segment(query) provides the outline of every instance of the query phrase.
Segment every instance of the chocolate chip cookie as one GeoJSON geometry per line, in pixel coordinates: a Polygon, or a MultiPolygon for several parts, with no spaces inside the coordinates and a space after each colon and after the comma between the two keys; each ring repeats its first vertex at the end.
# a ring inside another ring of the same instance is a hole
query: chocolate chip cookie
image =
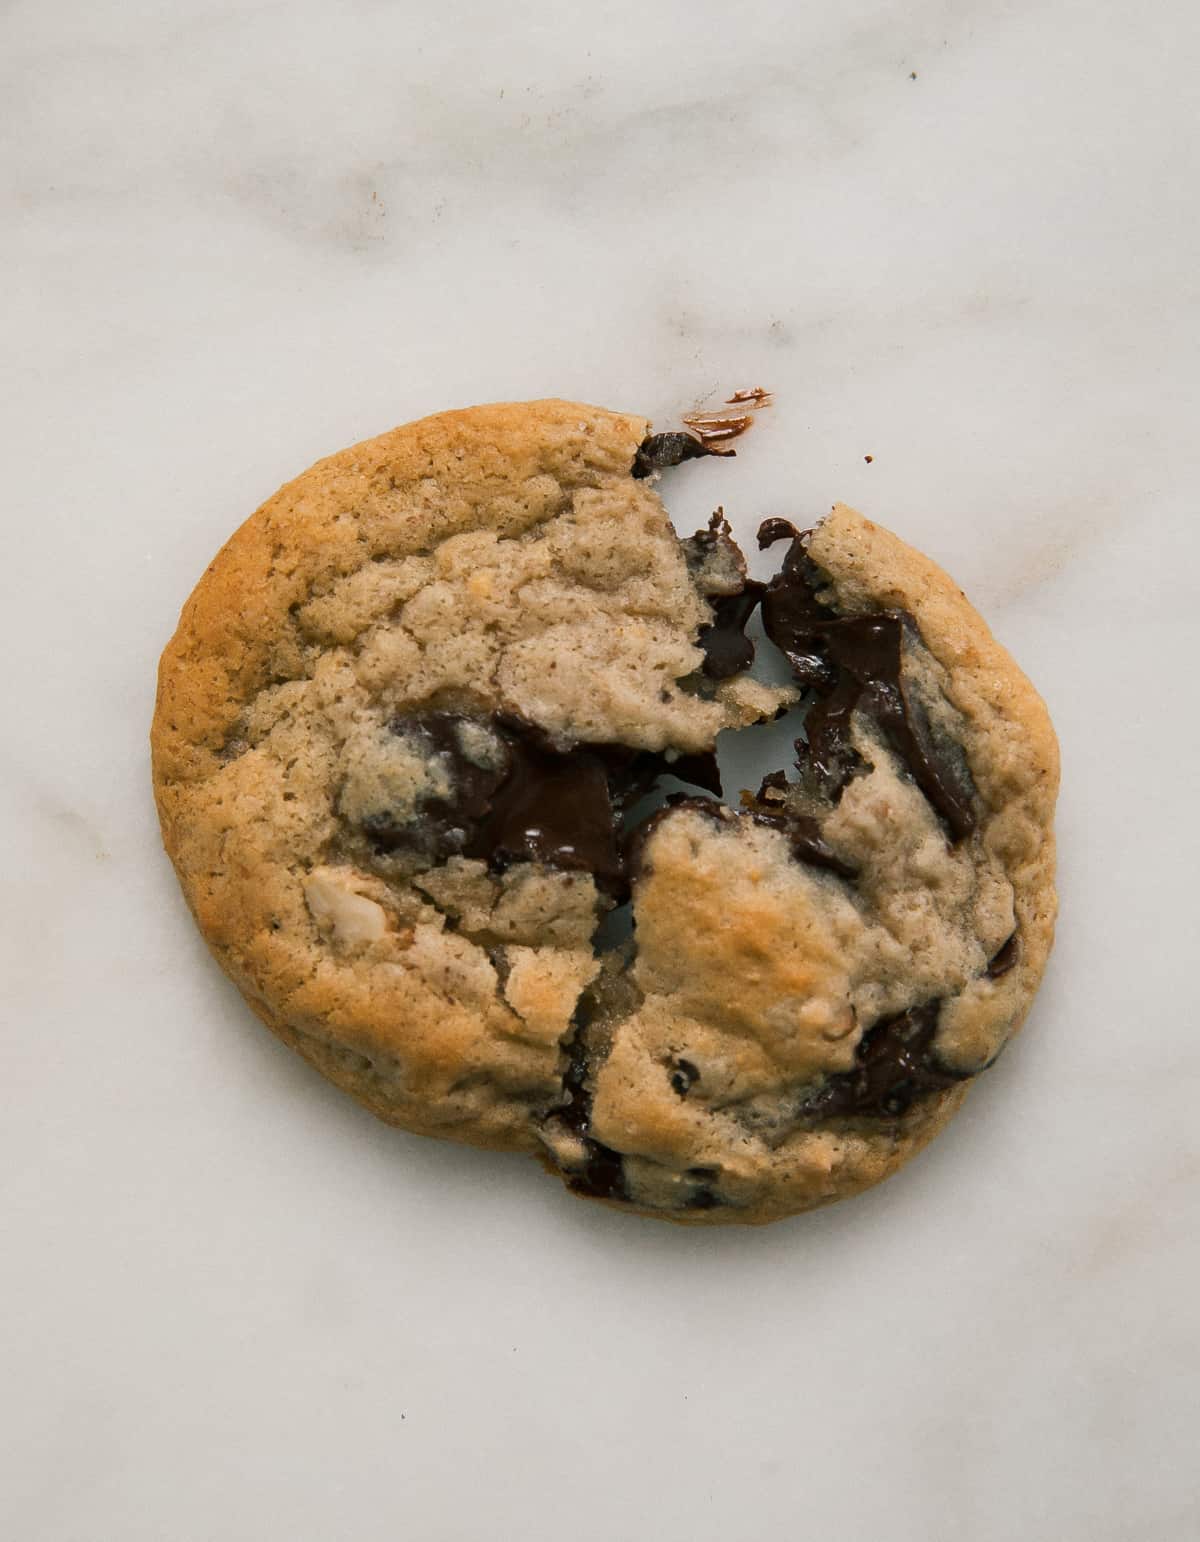
{"type": "Polygon", "coordinates": [[[416,1132],[535,1154],[573,1190],[646,1214],[691,1222],[765,1221],[849,1195],[887,1176],[941,1128],[1023,1021],[1052,945],[1056,742],[1042,701],[955,585],[929,560],[843,505],[808,529],[776,517],[762,523],[758,543],[782,558],[770,583],[753,581],[721,515],[687,540],[675,535],[653,486],[662,467],[728,449],[697,431],[652,435],[646,420],[556,400],[445,412],[322,460],[261,507],[223,548],[194,591],[162,659],[151,743],[163,838],[203,935],[254,1011],[282,1039],[385,1120],[416,1132]],[[793,713],[794,761],[725,798],[714,751],[717,734],[793,713]],[[757,680],[747,624],[760,612],[759,652],[787,660],[786,685],[757,680]]]}

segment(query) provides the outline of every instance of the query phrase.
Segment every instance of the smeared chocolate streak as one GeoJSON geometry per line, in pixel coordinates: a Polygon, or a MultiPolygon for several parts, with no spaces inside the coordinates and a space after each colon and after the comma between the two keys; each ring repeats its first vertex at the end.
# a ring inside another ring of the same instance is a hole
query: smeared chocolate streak
{"type": "Polygon", "coordinates": [[[771,581],[761,602],[765,633],[787,657],[796,680],[818,697],[805,718],[806,739],[797,741],[798,768],[809,771],[823,793],[835,801],[862,763],[851,737],[852,716],[857,710],[872,717],[956,841],[975,830],[974,788],[962,756],[936,740],[920,707],[906,688],[902,673],[902,645],[906,627],[916,631],[912,618],[899,611],[846,616],[837,613],[818,597],[825,582],[805,551],[803,534],[786,520],[770,518],[759,529],[758,540],[761,550],[784,538],[791,542],[779,574],[771,581]]]}

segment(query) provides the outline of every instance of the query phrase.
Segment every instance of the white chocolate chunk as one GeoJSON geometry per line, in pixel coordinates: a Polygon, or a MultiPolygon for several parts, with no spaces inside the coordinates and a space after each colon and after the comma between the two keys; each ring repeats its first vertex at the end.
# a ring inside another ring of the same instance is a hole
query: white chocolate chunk
{"type": "Polygon", "coordinates": [[[321,929],[331,934],[336,942],[346,947],[357,947],[379,940],[387,931],[387,914],[380,904],[355,891],[353,886],[356,875],[352,869],[322,867],[314,870],[305,881],[304,890],[308,909],[321,929]]]}

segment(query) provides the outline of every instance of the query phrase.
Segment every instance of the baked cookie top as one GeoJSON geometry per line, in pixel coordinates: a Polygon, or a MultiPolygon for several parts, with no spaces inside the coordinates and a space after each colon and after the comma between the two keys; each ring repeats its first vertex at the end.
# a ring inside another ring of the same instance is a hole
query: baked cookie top
{"type": "Polygon", "coordinates": [[[697,452],[635,417],[552,400],[437,414],[323,460],[268,501],[225,545],[190,598],[162,661],[152,737],[155,787],[166,846],[203,934],[254,1010],[285,1040],[384,1118],[414,1131],[536,1153],[580,1192],[677,1220],[765,1220],[848,1194],[888,1174],[939,1127],[1022,1022],[1052,938],[1056,743],[1040,699],[953,583],[922,555],[841,505],[810,534],[769,520],[759,540],[787,553],[770,586],[753,584],[722,520],[680,542],[646,473],[697,452]],[[794,768],[722,805],[713,749],[717,733],[774,717],[801,701],[808,710],[794,768]],[[790,662],[790,688],[754,680],[744,624],[760,603],[766,635],[790,662]],[[675,789],[665,808],[647,801],[655,788],[675,789]]]}

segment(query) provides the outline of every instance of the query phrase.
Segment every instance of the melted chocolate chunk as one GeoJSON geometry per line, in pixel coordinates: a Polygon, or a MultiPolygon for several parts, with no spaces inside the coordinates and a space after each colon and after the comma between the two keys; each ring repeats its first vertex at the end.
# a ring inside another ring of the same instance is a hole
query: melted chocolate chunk
{"type": "Polygon", "coordinates": [[[1014,932],[991,960],[985,973],[986,978],[995,980],[1008,973],[1017,963],[1019,956],[1018,932],[1014,932]]]}
{"type": "Polygon", "coordinates": [[[744,635],[744,630],[765,591],[766,585],[747,578],[744,556],[732,537],[723,509],[717,508],[707,527],[681,543],[688,566],[713,613],[713,621],[700,629],[696,643],[705,653],[703,671],[710,679],[726,679],[748,668],[755,658],[755,646],[744,635]]]}
{"type": "Polygon", "coordinates": [[[700,1073],[697,1067],[690,1061],[678,1056],[674,1061],[670,1079],[671,1087],[681,1098],[686,1097],[693,1084],[700,1079],[700,1073]]]}
{"type": "Polygon", "coordinates": [[[805,739],[797,740],[797,765],[825,795],[835,800],[863,764],[851,740],[851,723],[855,710],[871,715],[955,840],[968,836],[976,827],[972,784],[964,763],[949,747],[936,742],[922,708],[906,689],[902,672],[902,647],[905,629],[916,625],[901,611],[842,617],[817,597],[824,580],[805,552],[801,533],[785,519],[770,519],[759,528],[760,549],[786,537],[791,543],[779,574],[769,584],[761,604],[766,635],[786,654],[798,683],[818,696],[805,721],[805,739]]]}
{"type": "Polygon", "coordinates": [[[595,1019],[597,1007],[593,994],[587,990],[581,996],[574,1015],[575,1032],[570,1044],[568,1065],[563,1081],[563,1090],[569,1101],[551,1116],[581,1138],[585,1151],[585,1164],[582,1172],[568,1178],[568,1186],[574,1191],[588,1196],[616,1200],[627,1200],[622,1154],[591,1138],[589,1132],[592,1098],[587,1082],[590,1065],[587,1050],[587,1029],[595,1019]]]}
{"type": "MultiPolygon", "coordinates": [[[[619,882],[623,871],[616,835],[619,801],[600,755],[559,753],[541,732],[515,719],[498,719],[492,728],[504,741],[508,754],[507,765],[500,768],[482,801],[467,804],[458,796],[441,806],[428,804],[430,813],[457,821],[466,816],[469,822],[463,855],[486,861],[493,870],[501,871],[517,861],[535,861],[563,869],[593,872],[599,884],[619,882]]],[[[466,774],[462,756],[453,759],[453,775],[457,790],[464,778],[469,785],[478,774],[473,767],[466,774]]]]}
{"type": "Polygon", "coordinates": [[[633,478],[643,479],[655,471],[680,464],[684,461],[708,455],[731,456],[736,454],[727,441],[740,437],[752,425],[755,411],[771,403],[771,393],[760,387],[735,392],[726,402],[725,407],[740,407],[748,410],[733,412],[721,409],[684,414],[682,418],[686,430],[649,435],[638,447],[631,470],[633,478]]]}
{"type": "Polygon", "coordinates": [[[755,652],[754,643],[744,636],[744,629],[766,590],[766,585],[748,579],[740,593],[708,598],[714,617],[713,622],[701,628],[696,643],[706,653],[702,671],[708,677],[719,680],[727,679],[747,669],[754,662],[755,652]]]}
{"type": "Polygon", "coordinates": [[[398,823],[384,813],[365,820],[362,827],[378,851],[416,850],[438,862],[456,854],[484,861],[497,873],[517,862],[537,862],[563,870],[592,872],[599,887],[617,895],[625,892],[628,867],[620,825],[627,810],[667,775],[721,795],[720,775],[713,752],[679,756],[639,750],[618,744],[582,744],[563,752],[537,727],[517,717],[472,718],[445,711],[394,719],[393,732],[425,740],[431,751],[449,763],[453,796],[425,800],[419,820],[398,823]],[[486,727],[500,751],[488,764],[479,764],[463,751],[462,729],[486,727]]]}
{"type": "Polygon", "coordinates": [[[831,1075],[820,1089],[797,1111],[805,1117],[868,1116],[900,1117],[919,1097],[948,1088],[973,1074],[952,1072],[937,1061],[932,1046],[938,1023],[941,1001],[934,1000],[878,1023],[865,1033],[856,1051],[856,1066],[849,1072],[831,1075]]]}
{"type": "Polygon", "coordinates": [[[631,469],[631,476],[636,479],[645,479],[655,471],[675,466],[689,460],[716,453],[692,433],[676,431],[651,435],[644,439],[637,449],[631,469]]]}

